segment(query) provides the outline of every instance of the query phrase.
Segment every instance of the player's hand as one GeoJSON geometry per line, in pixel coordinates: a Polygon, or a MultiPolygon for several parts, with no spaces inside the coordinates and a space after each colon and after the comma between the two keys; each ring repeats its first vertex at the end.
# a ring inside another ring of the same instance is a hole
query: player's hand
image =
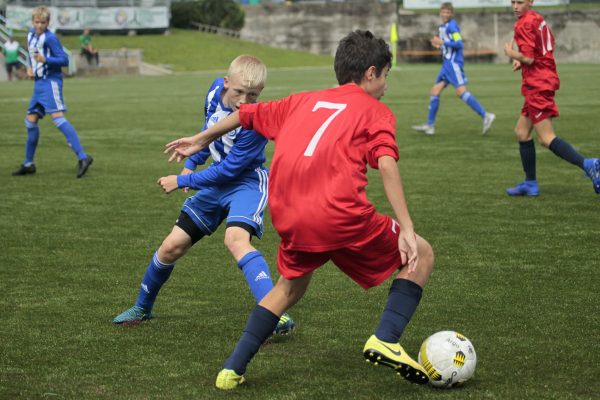
{"type": "Polygon", "coordinates": [[[398,238],[398,245],[401,257],[401,263],[408,268],[408,272],[409,274],[415,271],[418,264],[418,257],[416,237],[415,233],[413,231],[407,232],[409,231],[402,230],[398,238]]]}
{"type": "Polygon", "coordinates": [[[503,47],[503,48],[505,55],[511,58],[514,58],[514,40],[513,38],[510,42],[506,42],[503,47]]]}
{"type": "Polygon", "coordinates": [[[33,78],[34,76],[33,71],[31,67],[27,67],[27,75],[29,78],[33,78]]]}
{"type": "Polygon", "coordinates": [[[517,71],[520,70],[522,65],[520,61],[516,60],[513,60],[512,63],[512,69],[513,71],[517,71]]]}
{"type": "MultiPolygon", "coordinates": [[[[180,175],[187,175],[193,173],[194,171],[185,167],[184,167],[180,173],[180,175]]],[[[185,187],[181,189],[184,193],[188,193],[189,191],[189,187],[185,187]]]]}
{"type": "Polygon", "coordinates": [[[163,189],[166,194],[170,193],[178,188],[177,180],[177,176],[175,175],[170,175],[168,176],[159,178],[157,182],[163,189]]]}
{"type": "Polygon", "coordinates": [[[443,44],[443,40],[439,37],[434,35],[430,41],[433,47],[436,48],[440,48],[443,44]]]}
{"type": "Polygon", "coordinates": [[[202,149],[202,147],[195,142],[194,137],[184,137],[166,144],[166,148],[163,154],[168,154],[172,152],[168,162],[175,160],[180,163],[184,158],[188,157],[202,149]]]}
{"type": "Polygon", "coordinates": [[[35,53],[33,58],[38,62],[43,63],[45,63],[46,59],[41,53],[35,53]]]}

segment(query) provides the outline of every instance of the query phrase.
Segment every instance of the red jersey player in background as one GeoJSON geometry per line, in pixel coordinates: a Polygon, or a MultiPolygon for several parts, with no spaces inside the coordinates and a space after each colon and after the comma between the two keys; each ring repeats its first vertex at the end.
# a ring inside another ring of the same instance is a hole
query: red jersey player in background
{"type": "Polygon", "coordinates": [[[504,53],[513,60],[513,71],[522,70],[522,85],[521,92],[525,99],[515,130],[519,142],[520,154],[526,180],[505,191],[511,196],[539,196],[539,190],[536,175],[536,157],[535,148],[531,133],[534,127],[537,133],[539,142],[559,157],[583,169],[592,182],[596,193],[600,194],[600,161],[596,158],[585,158],[568,143],[555,135],[551,119],[560,115],[554,99],[555,93],[560,84],[553,55],[554,39],[552,32],[541,15],[532,10],[533,0],[511,0],[512,9],[518,19],[514,28],[514,39],[504,45],[504,53]],[[513,49],[516,41],[517,50],[513,49]]]}
{"type": "Polygon", "coordinates": [[[429,380],[425,370],[405,352],[399,343],[399,339],[420,302],[422,291],[433,269],[433,252],[429,243],[415,233],[408,210],[397,164],[398,150],[395,138],[395,117],[388,107],[378,100],[384,95],[392,55],[385,41],[375,37],[368,31],[354,31],[341,40],[336,52],[334,69],[340,86],[324,90],[295,94],[281,100],[241,106],[240,110],[196,136],[180,139],[168,144],[166,152],[174,151],[171,161],[194,153],[214,139],[240,125],[276,142],[269,182],[269,203],[273,224],[281,238],[278,254],[279,281],[252,311],[243,334],[232,354],[217,377],[216,386],[221,389],[233,389],[243,382],[247,365],[271,333],[280,316],[304,295],[314,271],[330,260],[341,270],[365,289],[378,285],[395,273],[387,302],[375,333],[366,342],[363,353],[367,360],[389,367],[409,381],[422,384],[429,380]],[[378,213],[366,197],[367,166],[379,170],[385,191],[396,219],[378,213]]]}

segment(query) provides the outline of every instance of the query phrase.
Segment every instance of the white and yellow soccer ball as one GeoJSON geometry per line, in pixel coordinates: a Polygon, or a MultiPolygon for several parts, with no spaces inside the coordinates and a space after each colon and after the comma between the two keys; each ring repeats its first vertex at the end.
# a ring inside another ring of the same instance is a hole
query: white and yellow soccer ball
{"type": "Polygon", "coordinates": [[[425,340],[421,346],[418,358],[419,363],[424,367],[428,374],[430,379],[430,384],[439,388],[449,388],[461,385],[473,376],[475,370],[477,359],[474,347],[470,341],[462,334],[452,331],[440,331],[432,335],[425,340]]]}

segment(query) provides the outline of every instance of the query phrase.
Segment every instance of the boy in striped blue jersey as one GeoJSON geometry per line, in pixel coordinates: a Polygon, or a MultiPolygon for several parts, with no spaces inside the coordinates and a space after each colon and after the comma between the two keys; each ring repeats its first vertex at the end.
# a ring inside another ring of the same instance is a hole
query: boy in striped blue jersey
{"type": "Polygon", "coordinates": [[[78,159],[78,169],[77,178],[82,178],[93,161],[92,157],[86,154],[80,142],[77,132],[64,115],[66,108],[62,93],[63,80],[62,67],[68,66],[69,61],[58,39],[48,28],[50,13],[46,6],[38,6],[32,10],[32,21],[33,27],[28,34],[28,42],[30,65],[27,72],[35,80],[33,93],[24,123],[27,129],[26,153],[24,162],[17,171],[13,172],[13,176],[32,174],[37,171],[33,160],[40,134],[38,120],[44,117],[46,113],[50,114],[55,125],[63,134],[78,159]]]}
{"type": "Polygon", "coordinates": [[[454,9],[452,3],[446,2],[440,6],[440,16],[442,23],[439,28],[439,36],[434,36],[431,40],[431,44],[442,51],[443,62],[441,70],[431,90],[427,124],[413,126],[414,130],[430,135],[435,133],[435,121],[440,101],[441,92],[450,84],[455,87],[456,95],[483,119],[482,133],[487,134],[495,118],[494,113],[487,113],[484,108],[472,94],[467,89],[468,80],[464,71],[463,41],[460,32],[460,28],[454,17],[454,9]]]}
{"type": "MultiPolygon", "coordinates": [[[[214,232],[222,222],[226,219],[225,244],[237,262],[238,267],[242,270],[252,293],[258,303],[273,287],[268,266],[261,253],[250,244],[252,236],[261,237],[263,232],[263,212],[267,204],[268,190],[268,169],[264,167],[266,139],[253,131],[239,128],[230,132],[190,158],[179,176],[173,175],[160,178],[158,183],[168,192],[176,188],[199,190],[184,202],[181,213],[172,230],[155,253],[145,273],[136,304],[116,317],[112,323],[119,324],[138,323],[153,317],[151,312],[159,290],[168,279],[177,261],[201,238],[214,232]],[[196,166],[205,164],[210,155],[213,161],[210,167],[195,173],[196,166]]],[[[266,67],[257,57],[242,55],[233,60],[225,77],[216,79],[208,91],[205,102],[205,121],[203,130],[226,117],[245,103],[255,103],[265,85],[267,73],[266,67]]],[[[294,321],[287,315],[283,315],[275,331],[282,334],[289,333],[294,327],[294,321]]]]}

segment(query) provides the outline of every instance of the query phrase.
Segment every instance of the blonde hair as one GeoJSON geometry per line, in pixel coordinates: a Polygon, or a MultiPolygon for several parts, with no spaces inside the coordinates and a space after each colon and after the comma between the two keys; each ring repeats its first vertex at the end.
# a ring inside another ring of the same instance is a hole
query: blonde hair
{"type": "Polygon", "coordinates": [[[265,64],[257,57],[249,55],[240,55],[233,60],[230,65],[228,71],[228,76],[231,77],[235,75],[241,79],[244,85],[253,88],[264,88],[267,77],[267,69],[265,64]]]}
{"type": "Polygon", "coordinates": [[[32,20],[36,17],[37,17],[45,21],[49,21],[50,19],[50,10],[45,6],[36,6],[32,11],[32,20]]]}
{"type": "Polygon", "coordinates": [[[449,10],[453,15],[454,13],[454,8],[452,3],[450,2],[445,2],[441,4],[440,9],[441,10],[445,9],[449,10]]]}

